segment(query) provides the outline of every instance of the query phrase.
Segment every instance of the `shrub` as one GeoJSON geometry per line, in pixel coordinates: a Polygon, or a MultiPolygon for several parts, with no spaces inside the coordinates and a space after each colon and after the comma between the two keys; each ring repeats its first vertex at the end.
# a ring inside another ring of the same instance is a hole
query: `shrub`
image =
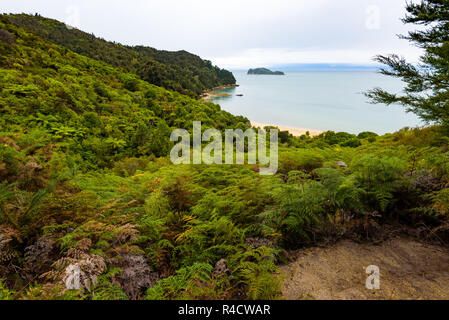
{"type": "Polygon", "coordinates": [[[138,170],[143,172],[146,168],[149,162],[149,160],[144,158],[127,158],[120,161],[116,162],[115,162],[114,166],[113,171],[116,175],[123,177],[133,176],[138,170]]]}
{"type": "Polygon", "coordinates": [[[13,45],[15,43],[14,38],[7,30],[1,29],[0,30],[0,41],[3,41],[9,44],[9,45],[13,45]]]}
{"type": "Polygon", "coordinates": [[[15,292],[7,289],[8,288],[5,288],[3,283],[0,279],[0,300],[12,300],[14,296],[15,292]]]}
{"type": "Polygon", "coordinates": [[[433,209],[437,212],[442,215],[447,216],[449,212],[449,188],[446,188],[442,190],[435,193],[432,197],[432,209],[433,209]]]}
{"type": "Polygon", "coordinates": [[[367,139],[374,138],[378,137],[378,134],[371,132],[361,132],[363,133],[359,133],[357,137],[360,139],[367,139]]]}
{"type": "Polygon", "coordinates": [[[146,297],[147,300],[172,300],[217,299],[220,294],[220,290],[216,286],[212,278],[213,267],[211,265],[203,263],[196,263],[196,264],[178,270],[175,275],[169,277],[158,281],[156,285],[148,289],[146,297]]]}
{"type": "Polygon", "coordinates": [[[342,148],[343,147],[347,147],[356,148],[362,145],[362,144],[359,138],[353,138],[341,143],[342,148]]]}
{"type": "Polygon", "coordinates": [[[19,169],[20,165],[23,155],[18,151],[11,147],[7,145],[0,144],[0,179],[6,179],[11,180],[19,173],[19,169]]]}
{"type": "Polygon", "coordinates": [[[276,264],[274,249],[263,246],[245,252],[236,254],[230,257],[229,266],[231,270],[234,282],[247,290],[246,298],[253,300],[273,300],[279,298],[281,294],[281,279],[272,274],[278,271],[276,264]]]}
{"type": "Polygon", "coordinates": [[[279,172],[285,174],[291,171],[303,171],[310,172],[314,170],[323,166],[325,158],[316,150],[312,149],[302,149],[299,151],[295,152],[281,153],[279,159],[280,162],[279,167],[279,172]]]}
{"type": "Polygon", "coordinates": [[[405,165],[405,161],[395,157],[389,157],[385,156],[381,157],[372,154],[368,154],[353,162],[351,169],[357,182],[360,187],[367,191],[366,195],[368,196],[367,201],[371,208],[383,212],[386,210],[393,198],[393,192],[399,188],[403,179],[406,166],[405,165]]]}

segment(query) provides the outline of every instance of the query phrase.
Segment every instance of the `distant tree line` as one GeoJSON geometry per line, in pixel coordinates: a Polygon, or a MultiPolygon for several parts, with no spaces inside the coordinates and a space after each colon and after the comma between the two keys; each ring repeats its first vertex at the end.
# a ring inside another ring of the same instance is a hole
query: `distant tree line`
{"type": "Polygon", "coordinates": [[[61,45],[75,52],[97,60],[103,61],[115,67],[121,68],[128,72],[138,74],[141,79],[153,84],[191,96],[196,97],[206,90],[222,85],[235,84],[236,80],[231,72],[212,65],[211,61],[201,59],[200,57],[184,51],[173,52],[157,50],[153,48],[140,46],[132,47],[123,45],[98,38],[91,34],[75,29],[69,29],[64,23],[37,15],[18,14],[14,15],[5,15],[10,22],[56,44],[61,45]]]}

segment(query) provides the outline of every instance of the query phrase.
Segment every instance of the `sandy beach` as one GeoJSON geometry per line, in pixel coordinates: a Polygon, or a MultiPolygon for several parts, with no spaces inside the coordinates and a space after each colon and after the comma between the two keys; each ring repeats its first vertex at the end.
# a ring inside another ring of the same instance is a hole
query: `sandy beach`
{"type": "Polygon", "coordinates": [[[282,131],[288,131],[295,136],[300,136],[306,134],[307,130],[308,132],[309,130],[310,136],[317,136],[323,132],[323,131],[319,130],[303,128],[296,127],[292,127],[274,124],[268,124],[256,122],[251,121],[251,125],[254,127],[258,127],[263,128],[267,126],[272,126],[277,127],[282,131]]]}

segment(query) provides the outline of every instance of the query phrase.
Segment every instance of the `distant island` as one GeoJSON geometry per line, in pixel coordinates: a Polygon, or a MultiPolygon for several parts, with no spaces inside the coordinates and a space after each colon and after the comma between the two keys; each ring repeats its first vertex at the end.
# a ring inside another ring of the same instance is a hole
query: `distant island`
{"type": "Polygon", "coordinates": [[[280,71],[272,71],[266,68],[257,68],[255,69],[249,69],[247,74],[250,75],[285,75],[285,73],[280,71]]]}

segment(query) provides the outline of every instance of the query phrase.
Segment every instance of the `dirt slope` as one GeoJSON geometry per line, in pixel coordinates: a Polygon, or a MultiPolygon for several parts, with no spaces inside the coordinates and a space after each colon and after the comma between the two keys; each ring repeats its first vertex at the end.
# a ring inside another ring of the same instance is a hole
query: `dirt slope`
{"type": "Polygon", "coordinates": [[[326,248],[313,248],[299,251],[297,260],[281,269],[287,276],[284,282],[283,293],[284,297],[289,300],[306,299],[335,299],[339,300],[346,299],[449,299],[449,250],[445,247],[423,244],[412,240],[400,238],[388,241],[380,245],[367,245],[359,244],[349,241],[343,241],[326,248]],[[369,265],[377,265],[380,269],[380,290],[368,290],[365,285],[368,275],[365,270],[369,265]]]}

